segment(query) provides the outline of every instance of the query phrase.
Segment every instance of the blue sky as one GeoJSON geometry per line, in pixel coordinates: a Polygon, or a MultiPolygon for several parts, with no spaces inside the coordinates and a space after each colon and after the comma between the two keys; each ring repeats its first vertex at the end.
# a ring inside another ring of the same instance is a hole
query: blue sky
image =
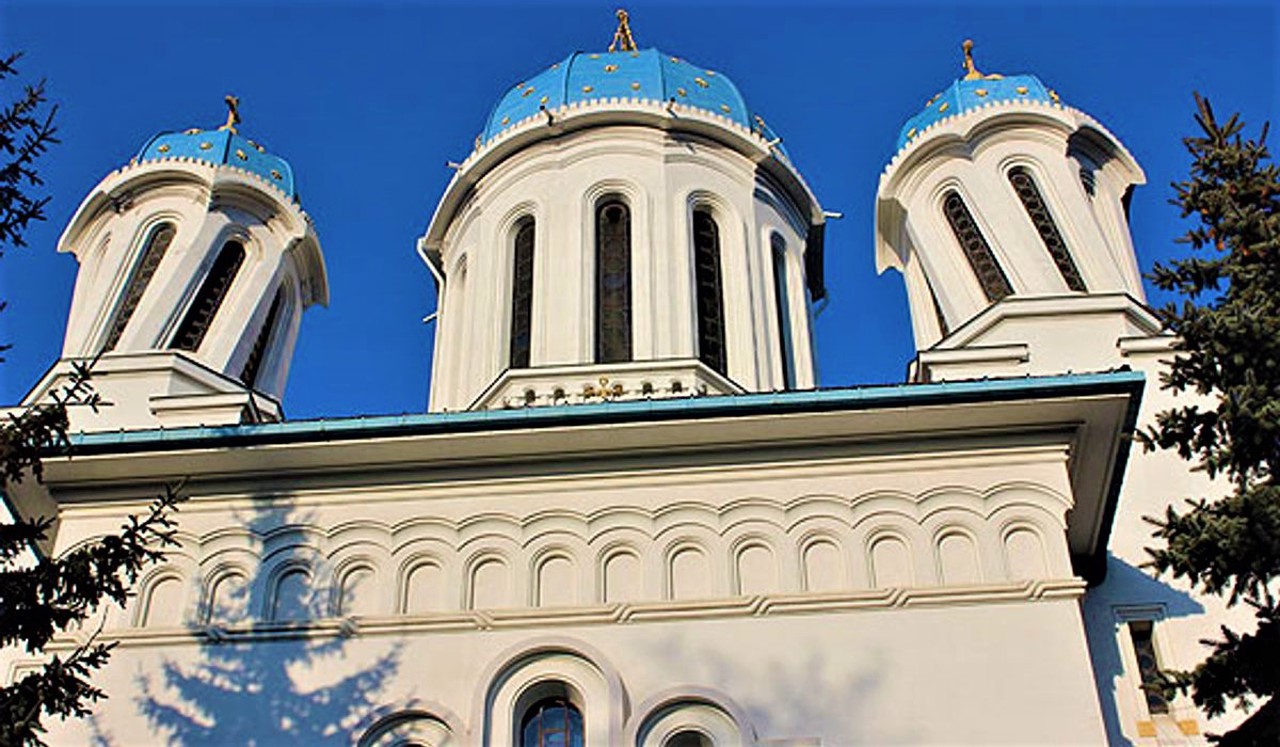
{"type": "MultiPolygon", "coordinates": [[[[433,327],[419,321],[435,308],[432,282],[413,250],[451,174],[445,162],[464,158],[494,102],[508,87],[575,50],[605,50],[614,31],[613,3],[436,5],[421,3],[112,3],[6,0],[0,8],[0,48],[26,50],[22,69],[28,78],[45,77],[59,111],[60,144],[41,164],[52,201],[48,221],[27,234],[31,247],[0,258],[1,340],[15,345],[0,368],[0,404],[16,403],[58,355],[75,275],[76,261],[53,251],[59,234],[85,194],[156,132],[220,125],[228,91],[242,98],[243,132],[292,163],[304,208],[315,220],[330,272],[331,304],[307,313],[284,402],[290,418],[422,411],[425,407],[433,327]]],[[[1254,129],[1277,115],[1277,11],[1272,3],[977,3],[717,4],[630,2],[635,40],[730,75],[753,108],[784,138],[788,151],[826,209],[844,213],[827,232],[827,281],[832,300],[817,321],[817,351],[822,386],[900,381],[913,352],[902,284],[896,273],[874,274],[872,217],[878,175],[892,154],[900,124],[961,73],[960,41],[972,37],[983,72],[1035,73],[1072,105],[1096,117],[1124,142],[1147,172],[1131,204],[1135,242],[1143,270],[1179,251],[1172,240],[1186,228],[1169,202],[1171,181],[1185,177],[1189,161],[1180,139],[1193,131],[1191,91],[1207,93],[1219,112],[1240,111],[1254,129]]]]}

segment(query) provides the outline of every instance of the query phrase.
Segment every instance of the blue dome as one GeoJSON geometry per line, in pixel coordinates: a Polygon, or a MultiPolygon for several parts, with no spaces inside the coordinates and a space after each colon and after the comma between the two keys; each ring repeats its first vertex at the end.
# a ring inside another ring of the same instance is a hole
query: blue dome
{"type": "Polygon", "coordinates": [[[1012,100],[1047,102],[1058,103],[1058,95],[1033,75],[1020,74],[1007,76],[991,75],[976,77],[968,76],[955,82],[928,102],[925,109],[907,121],[902,127],[897,142],[897,149],[901,149],[915,137],[940,120],[973,110],[992,102],[1012,100]]]}
{"type": "Polygon", "coordinates": [[[172,158],[188,158],[216,165],[228,165],[253,173],[275,186],[291,198],[296,198],[294,181],[291,168],[285,160],[266,152],[263,147],[229,129],[208,130],[191,129],[181,132],[162,133],[150,139],[139,152],[136,158],[138,162],[162,160],[172,158]]]}
{"type": "Polygon", "coordinates": [[[496,104],[480,137],[486,142],[506,129],[539,112],[542,107],[552,111],[567,104],[613,98],[658,101],[674,99],[677,103],[702,109],[727,118],[770,139],[775,137],[762,120],[753,115],[736,86],[726,76],[655,49],[593,53],[578,52],[510,89],[496,104]]]}

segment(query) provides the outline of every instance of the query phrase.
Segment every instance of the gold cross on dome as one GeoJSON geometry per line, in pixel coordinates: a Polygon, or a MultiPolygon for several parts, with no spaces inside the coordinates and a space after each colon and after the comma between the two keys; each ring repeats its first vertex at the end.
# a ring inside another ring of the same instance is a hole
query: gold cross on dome
{"type": "Polygon", "coordinates": [[[227,121],[218,129],[227,130],[236,133],[236,125],[242,122],[238,109],[240,101],[238,97],[229,94],[223,98],[228,108],[227,121]]]}
{"type": "Polygon", "coordinates": [[[966,71],[965,80],[975,80],[984,78],[983,74],[976,69],[972,53],[974,42],[969,39],[965,39],[962,45],[964,60],[963,64],[966,71]]]}
{"type": "Polygon", "coordinates": [[[619,22],[608,51],[612,52],[620,50],[623,51],[635,51],[637,48],[630,29],[629,22],[629,16],[626,10],[620,8],[615,12],[619,22]]]}

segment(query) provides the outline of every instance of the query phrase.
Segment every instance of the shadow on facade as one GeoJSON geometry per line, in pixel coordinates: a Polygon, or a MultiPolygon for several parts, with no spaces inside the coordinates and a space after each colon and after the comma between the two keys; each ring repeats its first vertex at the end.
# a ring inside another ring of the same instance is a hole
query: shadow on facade
{"type": "MultiPolygon", "coordinates": [[[[334,608],[343,609],[307,539],[310,517],[295,515],[291,503],[274,501],[255,512],[243,525],[253,533],[256,544],[279,548],[263,558],[243,586],[211,605],[207,598],[189,629],[201,639],[198,655],[190,660],[164,659],[159,672],[139,673],[136,706],[155,732],[172,745],[259,744],[350,745],[353,725],[378,705],[377,696],[399,669],[400,646],[376,654],[369,646],[354,648],[348,623],[339,634],[315,631],[308,622],[332,617],[334,608]],[[312,583],[285,581],[290,569],[307,569],[312,583]]],[[[95,742],[106,745],[113,740],[95,727],[95,742]]]]}
{"type": "Polygon", "coordinates": [[[816,724],[831,724],[833,733],[840,734],[843,745],[919,744],[921,736],[901,731],[885,732],[880,706],[885,662],[874,650],[866,655],[867,663],[859,673],[848,673],[830,664],[835,658],[819,650],[807,650],[802,638],[796,640],[793,656],[782,659],[764,659],[756,652],[745,652],[738,658],[701,646],[676,634],[648,653],[654,662],[670,662],[671,668],[687,672],[689,680],[708,684],[714,689],[733,695],[744,711],[762,743],[774,741],[801,744],[827,744],[833,735],[815,732],[816,724]],[[689,670],[691,663],[696,663],[697,670],[689,670]]]}
{"type": "Polygon", "coordinates": [[[1091,661],[1109,744],[1122,747],[1132,747],[1132,742],[1123,735],[1118,706],[1116,686],[1124,671],[1124,664],[1119,646],[1118,626],[1125,612],[1131,612],[1138,620],[1140,616],[1174,618],[1203,614],[1203,606],[1187,593],[1156,579],[1148,573],[1108,553],[1106,581],[1086,594],[1082,606],[1091,661]]]}

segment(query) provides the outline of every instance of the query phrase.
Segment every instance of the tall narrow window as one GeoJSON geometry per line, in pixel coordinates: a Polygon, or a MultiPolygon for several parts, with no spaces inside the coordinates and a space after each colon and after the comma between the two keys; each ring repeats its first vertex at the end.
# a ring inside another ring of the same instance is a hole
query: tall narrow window
{"type": "Polygon", "coordinates": [[[727,373],[727,367],[718,227],[710,212],[704,209],[698,209],[693,212],[694,257],[698,343],[698,357],[705,364],[722,375],[727,373]]]}
{"type": "Polygon", "coordinates": [[[1082,292],[1086,291],[1085,284],[1060,232],[1057,228],[1043,198],[1030,173],[1024,168],[1019,166],[1008,171],[1008,178],[1032,221],[1041,239],[1058,269],[1061,276],[1070,290],[1082,292]]]}
{"type": "Polygon", "coordinates": [[[955,190],[946,194],[944,202],[944,213],[970,265],[973,270],[988,301],[994,302],[1012,294],[1012,287],[960,195],[955,190]]]}
{"type": "Polygon", "coordinates": [[[283,304],[284,288],[280,288],[275,295],[262,326],[258,334],[240,375],[240,380],[248,386],[256,388],[263,360],[275,336],[275,331],[280,310],[283,304]]]}
{"type": "Polygon", "coordinates": [[[596,363],[630,361],[632,356],[631,329],[631,239],[629,208],[622,200],[614,198],[603,201],[597,208],[596,221],[596,363]]]}
{"type": "Polygon", "coordinates": [[[106,352],[114,349],[176,233],[176,227],[170,223],[161,223],[150,231],[138,260],[127,282],[124,296],[112,322],[102,349],[106,352]]]}
{"type": "Polygon", "coordinates": [[[235,241],[229,241],[223,246],[198,291],[195,297],[169,347],[193,352],[198,350],[245,257],[243,245],[235,241]]]}
{"type": "Polygon", "coordinates": [[[1168,714],[1170,705],[1159,687],[1162,679],[1153,641],[1153,623],[1148,620],[1138,620],[1127,623],[1133,644],[1137,661],[1139,674],[1148,708],[1149,714],[1168,714]]]}
{"type": "Polygon", "coordinates": [[[522,720],[521,729],[520,747],[584,747],[584,731],[582,715],[578,708],[564,698],[552,697],[537,702],[527,710],[522,720]]]}
{"type": "Polygon", "coordinates": [[[521,219],[516,229],[513,251],[513,275],[510,341],[510,368],[528,368],[530,365],[535,223],[532,217],[521,219]]]}
{"type": "Polygon", "coordinates": [[[771,244],[775,298],[775,311],[778,323],[780,351],[785,389],[789,390],[795,388],[795,378],[793,336],[790,311],[791,305],[788,292],[788,275],[786,249],[786,244],[781,235],[774,233],[771,237],[771,244]]]}

